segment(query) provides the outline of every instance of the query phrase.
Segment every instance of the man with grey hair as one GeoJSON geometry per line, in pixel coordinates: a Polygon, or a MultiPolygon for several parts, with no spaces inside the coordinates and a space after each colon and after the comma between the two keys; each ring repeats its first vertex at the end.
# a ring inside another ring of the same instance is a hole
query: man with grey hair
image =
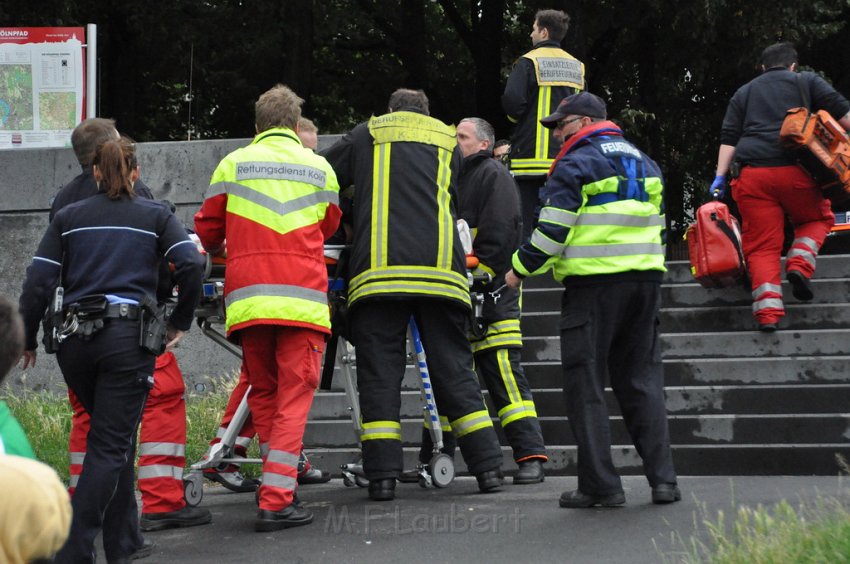
{"type": "Polygon", "coordinates": [[[457,127],[458,146],[464,158],[459,188],[459,217],[466,221],[474,234],[473,251],[479,262],[472,274],[488,274],[492,281],[479,289],[484,296],[483,320],[487,327],[486,333],[481,337],[470,336],[477,372],[486,385],[519,468],[514,477],[514,484],[530,484],[544,481],[543,463],[548,460],[530,387],[520,365],[522,344],[519,291],[507,288],[493,292],[504,285],[504,273],[510,269],[511,254],[521,241],[521,223],[516,185],[509,171],[492,157],[492,149],[495,139],[493,127],[482,118],[464,118],[457,127]]]}
{"type": "Polygon", "coordinates": [[[263,452],[263,472],[255,530],[263,532],[310,524],[314,517],[295,498],[299,457],[306,420],[318,383],[326,337],[331,333],[327,294],[328,282],[322,242],[336,231],[340,217],[337,178],[327,161],[303,146],[296,133],[302,99],[286,86],[278,85],[261,95],[255,106],[257,134],[252,143],[227,155],[214,171],[204,204],[195,217],[196,232],[208,253],[223,253],[226,238],[227,270],[225,277],[226,330],[229,338],[241,342],[245,369],[251,389],[248,402],[263,452]]]}
{"type": "Polygon", "coordinates": [[[428,115],[428,101],[423,91],[399,89],[389,97],[389,112],[359,125],[324,153],[338,174],[341,187],[356,186],[353,210],[353,240],[349,263],[349,296],[352,341],[357,349],[357,373],[362,422],[361,444],[370,498],[375,501],[394,500],[396,481],[403,467],[400,415],[400,386],[406,363],[405,339],[411,317],[415,319],[427,356],[434,392],[442,413],[450,420],[470,472],[475,475],[482,493],[500,488],[502,454],[473,369],[473,356],[464,330],[471,308],[463,248],[456,227],[457,183],[462,157],[456,150],[455,129],[428,115]]]}

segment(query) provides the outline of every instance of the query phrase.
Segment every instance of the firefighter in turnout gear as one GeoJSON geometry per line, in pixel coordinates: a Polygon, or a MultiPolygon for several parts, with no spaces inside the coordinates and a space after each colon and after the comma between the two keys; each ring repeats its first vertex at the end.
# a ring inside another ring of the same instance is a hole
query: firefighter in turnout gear
{"type": "Polygon", "coordinates": [[[421,91],[399,89],[390,96],[389,113],[359,125],[324,154],[336,171],[342,187],[354,184],[353,240],[349,265],[349,297],[352,339],[357,351],[357,373],[363,432],[361,436],[363,460],[371,500],[381,501],[394,499],[396,480],[403,469],[400,415],[400,386],[406,363],[405,338],[411,316],[416,320],[428,360],[436,399],[442,414],[449,419],[470,472],[477,476],[480,491],[493,491],[501,485],[502,454],[473,369],[473,358],[464,328],[471,308],[463,253],[456,227],[456,187],[461,155],[455,151],[455,129],[429,116],[427,96],[421,91]]]}
{"type": "MultiPolygon", "coordinates": [[[[472,274],[488,274],[492,281],[482,289],[484,297],[483,317],[488,329],[483,336],[470,335],[476,370],[486,386],[519,469],[514,478],[514,484],[538,483],[544,480],[543,462],[548,460],[531,390],[520,363],[522,336],[520,328],[520,296],[518,290],[507,288],[497,290],[504,285],[504,274],[510,267],[511,254],[520,243],[520,218],[515,184],[508,170],[492,156],[491,148],[494,142],[494,131],[489,123],[479,118],[465,118],[457,126],[458,145],[464,158],[459,184],[459,216],[469,224],[473,237],[473,252],[479,263],[472,274]]],[[[427,464],[432,452],[433,444],[426,427],[420,452],[420,462],[427,464]]],[[[412,477],[418,481],[418,472],[413,470],[412,477]]]]}
{"type": "Polygon", "coordinates": [[[502,98],[502,106],[508,118],[515,126],[511,141],[509,166],[519,188],[522,212],[523,238],[528,238],[533,228],[534,212],[538,206],[539,192],[558,149],[558,144],[552,141],[550,130],[541,125],[540,120],[554,111],[558,103],[565,97],[585,88],[584,64],[561,48],[560,44],[568,29],[569,17],[566,13],[556,10],[537,11],[530,36],[534,47],[516,62],[507,81],[502,98]]]}
{"type": "Polygon", "coordinates": [[[618,506],[625,502],[621,481],[612,463],[609,417],[603,392],[609,379],[627,428],[643,463],[655,504],[681,500],[671,454],[663,388],[663,371],[657,322],[664,263],[663,181],[657,164],[625,139],[620,128],[606,119],[606,105],[601,98],[584,91],[564,99],[554,113],[541,121],[565,141],[542,192],[544,203],[535,232],[512,257],[513,270],[505,274],[508,285],[518,288],[521,276],[537,275],[553,269],[554,278],[564,284],[560,341],[567,414],[577,445],[578,489],[561,495],[561,507],[618,506]]]}
{"type": "Polygon", "coordinates": [[[196,231],[207,252],[220,253],[226,237],[227,267],[224,292],[227,338],[240,340],[251,391],[247,399],[260,441],[270,447],[265,455],[255,530],[263,532],[310,524],[314,516],[295,499],[299,456],[307,418],[318,383],[326,337],[330,334],[330,316],[327,298],[328,279],[323,255],[324,241],[336,231],[340,216],[337,178],[327,161],[303,146],[296,133],[303,100],[287,87],[279,84],[260,96],[255,106],[257,134],[252,143],[227,155],[216,168],[204,204],[195,217],[196,231]]]}

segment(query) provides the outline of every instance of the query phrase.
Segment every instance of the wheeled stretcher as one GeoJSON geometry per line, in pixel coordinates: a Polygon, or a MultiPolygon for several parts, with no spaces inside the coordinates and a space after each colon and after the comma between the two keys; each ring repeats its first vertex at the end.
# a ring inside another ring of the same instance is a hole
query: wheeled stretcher
{"type": "MultiPolygon", "coordinates": [[[[428,465],[420,465],[420,484],[424,487],[444,487],[450,484],[455,474],[452,458],[440,452],[443,447],[443,439],[437,407],[434,398],[424,350],[415,321],[411,318],[410,323],[409,342],[413,350],[409,354],[415,361],[419,369],[422,384],[421,389],[427,416],[432,423],[430,427],[434,446],[434,455],[428,465]]],[[[250,386],[219,442],[211,446],[203,458],[190,466],[190,471],[184,477],[184,494],[188,505],[197,506],[203,498],[203,471],[208,468],[219,468],[232,464],[262,464],[262,459],[256,458],[233,457],[233,451],[238,435],[250,413],[247,398],[250,391],[250,386]]],[[[195,312],[198,325],[203,334],[241,360],[242,356],[241,347],[229,341],[217,327],[225,323],[224,286],[225,265],[223,260],[211,258],[208,254],[202,300],[195,312]]],[[[362,429],[355,375],[352,369],[356,361],[356,354],[352,345],[340,335],[335,335],[338,340],[334,351],[326,351],[325,363],[334,362],[340,369],[354,433],[358,444],[362,429]]],[[[361,461],[341,465],[343,481],[346,486],[356,486],[364,487],[368,485],[361,461]]],[[[345,300],[344,283],[340,278],[334,277],[329,280],[329,296],[333,305],[335,300],[345,300]]],[[[326,250],[342,250],[343,247],[327,246],[326,250]]]]}

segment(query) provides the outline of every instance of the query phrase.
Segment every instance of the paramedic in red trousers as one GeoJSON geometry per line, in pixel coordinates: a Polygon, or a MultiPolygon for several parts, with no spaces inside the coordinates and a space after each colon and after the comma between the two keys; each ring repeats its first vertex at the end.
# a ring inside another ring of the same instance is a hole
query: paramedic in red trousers
{"type": "MultiPolygon", "coordinates": [[[[470,336],[476,371],[486,385],[518,467],[512,482],[517,485],[538,483],[544,480],[543,464],[548,459],[530,387],[521,366],[522,336],[520,326],[520,296],[518,290],[507,288],[500,291],[497,300],[491,292],[504,285],[504,273],[510,269],[511,254],[520,243],[521,222],[515,183],[509,172],[499,160],[494,159],[491,149],[495,140],[493,127],[485,120],[473,117],[461,120],[457,127],[458,146],[464,158],[459,183],[459,215],[468,225],[473,235],[473,253],[480,263],[473,271],[473,275],[487,274],[492,281],[484,287],[483,321],[487,324],[487,331],[482,337],[470,336]]],[[[426,465],[432,456],[433,444],[426,428],[423,437],[419,461],[426,465]]]]}
{"type": "Polygon", "coordinates": [[[560,507],[618,506],[625,503],[623,488],[612,461],[609,416],[604,397],[608,378],[637,452],[641,456],[654,503],[670,503],[681,499],[671,454],[663,388],[663,373],[658,326],[661,281],[664,271],[664,240],[663,183],[658,165],[624,138],[621,129],[606,118],[606,102],[591,93],[583,92],[564,99],[554,113],[541,121],[563,144],[541,194],[543,205],[535,231],[513,256],[513,270],[506,274],[507,285],[518,288],[522,277],[542,274],[551,269],[555,279],[563,283],[560,343],[567,413],[577,446],[578,489],[561,494],[560,507]]]}
{"type": "Polygon", "coordinates": [[[523,239],[527,239],[533,229],[534,213],[539,204],[539,192],[559,146],[551,140],[550,131],[542,126],[539,120],[550,114],[564,97],[585,88],[584,64],[562,49],[560,43],[566,34],[569,23],[569,16],[560,10],[541,10],[536,13],[530,37],[534,47],[517,61],[508,78],[502,98],[502,106],[508,118],[515,126],[511,141],[509,166],[519,188],[522,212],[523,230],[523,239]]]}
{"type": "Polygon", "coordinates": [[[396,482],[403,468],[400,415],[400,388],[406,362],[405,340],[411,316],[415,319],[423,342],[436,399],[442,414],[448,417],[469,470],[475,475],[482,493],[500,488],[502,453],[473,369],[473,359],[465,329],[471,306],[463,252],[456,226],[457,180],[462,157],[456,150],[455,129],[430,116],[427,96],[420,90],[398,89],[390,96],[387,114],[371,118],[367,123],[360,124],[325,153],[344,187],[355,185],[353,208],[353,238],[349,266],[349,297],[352,340],[357,352],[357,376],[363,430],[361,436],[364,470],[369,482],[369,497],[377,502],[394,499],[396,482]]]}
{"type": "Polygon", "coordinates": [[[752,285],[753,315],[761,331],[773,332],[784,313],[780,257],[784,240],[784,227],[786,213],[794,229],[794,239],[786,257],[785,272],[795,298],[802,301],[812,300],[813,296],[810,279],[815,271],[817,253],[835,222],[830,204],[814,181],[779,144],[779,132],[788,109],[808,105],[811,111],[826,110],[846,129],[850,129],[850,103],[817,74],[810,72],[797,73],[798,54],[790,43],[777,43],[765,49],[761,60],[762,74],[737,90],[729,102],[722,126],[716,176],[710,187],[711,194],[716,198],[722,197],[732,162],[740,166],[740,176],[731,180],[732,194],[742,217],[742,243],[752,285]]]}
{"type": "Polygon", "coordinates": [[[251,144],[226,156],[214,171],[204,204],[195,217],[196,231],[206,249],[212,253],[221,252],[226,238],[227,269],[225,279],[226,330],[229,338],[240,342],[251,389],[248,401],[260,441],[270,446],[264,460],[255,530],[270,531],[312,523],[313,515],[298,502],[295,493],[299,457],[306,420],[318,384],[325,339],[330,332],[326,269],[323,254],[324,240],[335,232],[339,223],[338,186],[335,174],[325,159],[303,146],[296,133],[303,100],[287,87],[279,84],[260,96],[255,106],[256,136],[251,144]]]}
{"type": "MultiPolygon", "coordinates": [[[[207,509],[190,507],[185,504],[182,473],[185,462],[186,422],[183,378],[174,355],[169,351],[159,356],[155,363],[154,385],[148,396],[142,416],[139,455],[138,485],[142,501],[141,530],[146,531],[205,524],[211,522],[211,514],[207,509]]],[[[113,119],[91,118],[80,123],[72,132],[71,143],[82,170],[80,174],[61,188],[53,200],[49,214],[50,222],[59,210],[66,206],[95,195],[98,189],[91,168],[97,147],[106,141],[120,138],[113,119]]],[[[90,427],[90,416],[69,387],[69,397],[73,411],[71,430],[69,436],[69,493],[74,494],[86,455],[86,440],[90,427]]],[[[160,265],[157,292],[158,299],[169,299],[172,294],[171,276],[166,262],[160,265]]],[[[137,179],[133,188],[138,197],[153,199],[152,193],[141,179],[137,179]]]]}
{"type": "Polygon", "coordinates": [[[91,417],[86,457],[72,503],[73,513],[70,537],[57,557],[56,562],[95,562],[94,542],[101,529],[105,554],[109,562],[121,562],[150,554],[139,533],[134,484],[135,439],[143,408],[153,381],[156,343],[140,346],[141,310],[146,301],[155,303],[158,265],[164,257],[175,264],[174,277],[179,287],[178,301],[167,323],[167,349],[174,347],[189,328],[201,292],[202,260],[182,225],[165,205],[134,196],[133,185],[139,174],[133,143],[124,139],[108,141],[99,146],[92,165],[99,193],[61,209],[49,225],[28,271],[19,303],[26,324],[26,345],[23,368],[35,363],[38,327],[57,286],[64,287],[65,338],[58,347],[57,358],[63,377],[91,417]],[[74,306],[79,303],[87,304],[88,318],[79,319],[74,306]]]}

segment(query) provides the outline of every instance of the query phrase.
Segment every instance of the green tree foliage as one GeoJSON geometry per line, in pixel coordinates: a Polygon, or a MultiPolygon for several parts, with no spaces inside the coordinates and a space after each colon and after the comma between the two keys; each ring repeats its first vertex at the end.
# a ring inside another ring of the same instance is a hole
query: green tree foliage
{"type": "Polygon", "coordinates": [[[755,76],[758,55],[766,45],[782,39],[796,43],[804,66],[817,70],[846,94],[850,94],[850,0],[757,0],[575,0],[541,1],[519,0],[217,0],[128,0],[104,3],[97,0],[38,0],[31,2],[4,2],[0,7],[0,21],[9,26],[98,24],[100,61],[100,114],[116,118],[121,129],[140,141],[252,136],[254,99],[278,81],[292,86],[306,101],[304,113],[315,120],[323,133],[344,132],[370,115],[384,112],[389,94],[398,87],[423,88],[430,96],[432,114],[450,123],[475,114],[491,121],[502,138],[511,132],[499,106],[503,85],[514,61],[530,48],[529,34],[536,9],[563,8],[572,18],[563,47],[586,63],[589,89],[609,100],[609,115],[661,164],[668,183],[667,208],[673,232],[682,232],[693,208],[705,199],[705,184],[713,175],[720,125],[728,99],[738,87],[755,76]]]}

